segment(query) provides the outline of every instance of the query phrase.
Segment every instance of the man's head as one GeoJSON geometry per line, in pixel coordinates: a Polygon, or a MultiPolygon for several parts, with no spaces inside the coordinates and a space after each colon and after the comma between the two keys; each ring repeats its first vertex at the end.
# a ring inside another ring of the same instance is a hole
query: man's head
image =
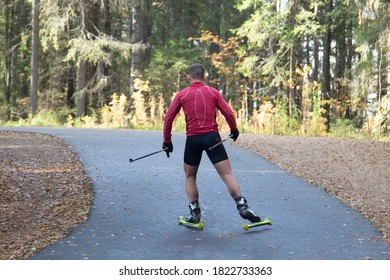
{"type": "Polygon", "coordinates": [[[197,63],[192,65],[191,65],[189,69],[189,73],[188,74],[190,79],[195,80],[201,80],[205,78],[205,69],[202,64],[197,63]]]}

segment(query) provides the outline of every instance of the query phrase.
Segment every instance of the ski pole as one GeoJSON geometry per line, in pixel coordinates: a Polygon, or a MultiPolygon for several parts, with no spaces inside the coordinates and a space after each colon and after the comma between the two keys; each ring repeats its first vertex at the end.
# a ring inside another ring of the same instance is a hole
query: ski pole
{"type": "Polygon", "coordinates": [[[233,137],[233,134],[230,134],[230,135],[216,144],[209,148],[210,152],[211,151],[215,148],[220,145],[224,142],[233,137]]]}
{"type": "Polygon", "coordinates": [[[131,163],[138,160],[154,155],[167,150],[167,147],[166,149],[162,149],[152,153],[145,155],[135,159],[131,159],[130,157],[129,162],[131,163]]]}

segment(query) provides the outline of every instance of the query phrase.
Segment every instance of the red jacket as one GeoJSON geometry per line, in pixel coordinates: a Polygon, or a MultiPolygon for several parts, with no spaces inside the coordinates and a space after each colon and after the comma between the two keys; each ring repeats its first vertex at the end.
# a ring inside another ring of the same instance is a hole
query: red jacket
{"type": "Polygon", "coordinates": [[[228,123],[229,127],[233,131],[237,129],[235,117],[233,111],[217,89],[206,85],[201,82],[194,82],[188,87],[178,92],[168,109],[164,124],[163,137],[164,135],[164,143],[171,143],[171,133],[173,121],[182,107],[185,114],[187,136],[197,135],[212,132],[218,132],[218,125],[216,121],[217,111],[218,110],[222,113],[228,123]]]}

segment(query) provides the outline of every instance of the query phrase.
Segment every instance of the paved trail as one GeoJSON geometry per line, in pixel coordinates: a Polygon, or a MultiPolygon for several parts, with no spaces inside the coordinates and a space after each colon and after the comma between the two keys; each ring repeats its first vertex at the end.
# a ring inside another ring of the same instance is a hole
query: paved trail
{"type": "Polygon", "coordinates": [[[244,220],[238,215],[233,201],[205,155],[199,173],[200,200],[206,225],[202,232],[177,225],[177,216],[188,213],[182,170],[183,149],[185,136],[177,133],[173,137],[174,151],[169,160],[163,153],[129,164],[129,159],[144,155],[160,149],[162,140],[162,132],[152,132],[125,130],[40,128],[0,128],[7,129],[39,132],[58,136],[74,147],[82,161],[87,173],[94,181],[95,198],[88,221],[78,227],[67,237],[62,239],[35,255],[31,259],[96,259],[109,260],[134,259],[138,260],[169,259],[252,259],[281,259],[390,259],[390,245],[378,239],[380,232],[358,213],[318,188],[290,175],[257,155],[227,143],[226,147],[232,163],[234,174],[238,180],[251,207],[263,217],[270,216],[274,225],[256,228],[246,232],[240,227],[244,220]]]}

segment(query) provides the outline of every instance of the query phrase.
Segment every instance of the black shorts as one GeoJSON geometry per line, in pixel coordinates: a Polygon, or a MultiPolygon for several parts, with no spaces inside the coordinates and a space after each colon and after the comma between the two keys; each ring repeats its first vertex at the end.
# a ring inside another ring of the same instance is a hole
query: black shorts
{"type": "Polygon", "coordinates": [[[212,163],[215,164],[224,160],[228,159],[228,156],[224,147],[223,144],[219,145],[211,151],[208,149],[222,140],[218,132],[212,132],[206,134],[191,136],[187,136],[185,147],[184,156],[184,163],[193,166],[199,166],[202,156],[203,151],[207,151],[206,152],[209,158],[212,163]]]}

